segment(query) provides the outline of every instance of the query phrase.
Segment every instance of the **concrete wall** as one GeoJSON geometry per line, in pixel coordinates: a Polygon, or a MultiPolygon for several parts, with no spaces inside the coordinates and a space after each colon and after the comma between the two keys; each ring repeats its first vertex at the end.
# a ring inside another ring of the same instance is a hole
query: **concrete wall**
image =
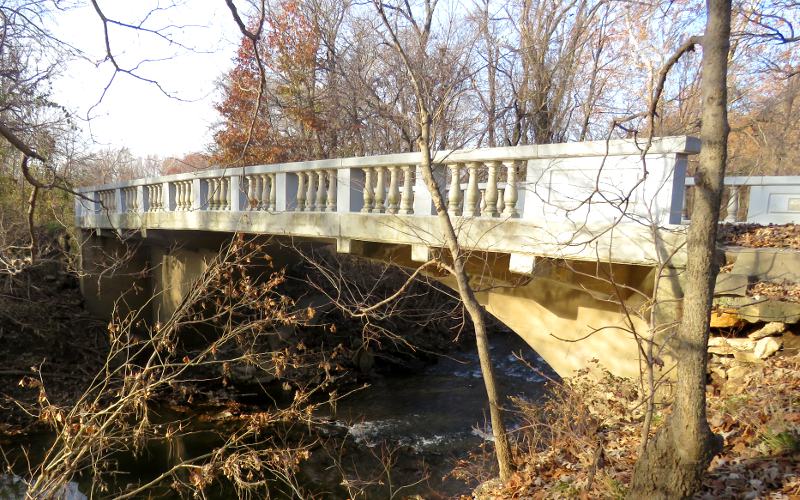
{"type": "Polygon", "coordinates": [[[80,285],[87,309],[98,317],[109,318],[117,305],[126,311],[145,309],[149,315],[152,285],[150,279],[151,262],[148,248],[135,240],[126,241],[107,231],[105,236],[100,236],[97,232],[82,230],[81,235],[81,270],[80,285]]]}

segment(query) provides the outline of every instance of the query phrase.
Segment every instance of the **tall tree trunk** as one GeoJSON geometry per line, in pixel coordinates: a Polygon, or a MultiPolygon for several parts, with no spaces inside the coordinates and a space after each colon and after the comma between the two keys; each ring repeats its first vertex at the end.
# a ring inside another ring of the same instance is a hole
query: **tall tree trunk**
{"type": "Polygon", "coordinates": [[[676,393],[672,414],[648,445],[636,464],[630,498],[666,499],[689,498],[699,489],[704,474],[712,458],[721,448],[721,438],[711,432],[707,422],[705,390],[708,335],[714,284],[718,269],[715,261],[716,239],[727,154],[728,123],[727,118],[727,66],[729,46],[731,7],[731,0],[707,0],[707,26],[702,42],[703,52],[701,93],[703,106],[701,132],[702,148],[695,180],[695,201],[687,241],[687,264],[683,313],[676,344],[677,368],[676,393]]]}
{"type": "Polygon", "coordinates": [[[487,335],[483,309],[476,297],[465,268],[465,258],[458,241],[457,235],[438,187],[432,174],[432,152],[430,146],[430,136],[431,120],[429,112],[421,105],[419,120],[421,133],[418,142],[421,153],[421,172],[425,183],[432,196],[433,203],[445,235],[446,243],[453,262],[452,271],[457,283],[459,295],[469,316],[473,323],[476,339],[476,344],[482,375],[486,390],[490,409],[490,417],[501,481],[509,480],[513,472],[510,446],[503,418],[500,392],[497,387],[490,351],[490,347],[487,335]]]}

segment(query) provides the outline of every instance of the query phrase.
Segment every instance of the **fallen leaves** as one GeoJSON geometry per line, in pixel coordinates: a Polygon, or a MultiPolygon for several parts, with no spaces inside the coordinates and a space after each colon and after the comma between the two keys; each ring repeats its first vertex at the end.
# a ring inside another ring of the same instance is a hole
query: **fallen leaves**
{"type": "MultiPolygon", "coordinates": [[[[558,499],[563,498],[621,498],[625,496],[639,448],[644,415],[637,386],[630,381],[615,377],[599,367],[580,372],[552,389],[547,402],[515,401],[524,423],[518,432],[514,456],[518,472],[505,486],[496,485],[482,490],[480,498],[558,499]]],[[[761,364],[754,364],[746,374],[726,383],[732,386],[722,390],[712,387],[708,394],[708,420],[713,431],[723,436],[725,443],[723,452],[712,461],[701,491],[695,498],[705,500],[724,498],[797,500],[800,496],[800,398],[800,355],[788,356],[774,356],[761,364]]],[[[664,421],[666,411],[654,414],[654,429],[664,421]]]]}
{"type": "Polygon", "coordinates": [[[741,246],[755,248],[762,248],[766,247],[800,249],[800,225],[793,224],[764,226],[757,224],[720,224],[718,231],[718,242],[724,245],[741,246]]]}

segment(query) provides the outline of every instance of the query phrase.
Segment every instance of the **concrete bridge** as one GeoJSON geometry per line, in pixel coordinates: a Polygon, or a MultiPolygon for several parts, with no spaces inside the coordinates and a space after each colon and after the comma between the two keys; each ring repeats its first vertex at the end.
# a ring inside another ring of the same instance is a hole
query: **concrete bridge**
{"type": "MultiPolygon", "coordinates": [[[[565,376],[595,357],[619,375],[632,376],[639,374],[639,351],[629,325],[646,335],[648,303],[657,289],[661,297],[680,297],[679,273],[685,262],[683,212],[686,168],[689,155],[699,152],[699,140],[689,137],[666,137],[647,142],[622,140],[437,152],[434,173],[463,247],[470,252],[468,266],[481,301],[489,311],[525,339],[557,372],[565,376]],[[620,303],[641,314],[628,319],[620,303]]],[[[138,283],[142,302],[158,294],[152,306],[155,319],[171,313],[224,239],[238,231],[333,245],[337,251],[412,267],[428,260],[446,246],[440,222],[434,214],[431,197],[418,172],[418,152],[210,170],[80,189],[85,198],[76,197],[76,225],[83,233],[82,264],[86,274],[82,284],[87,303],[98,313],[109,313],[112,301],[138,283]],[[98,265],[104,257],[128,251],[119,234],[139,244],[126,265],[109,271],[98,265]]],[[[674,319],[675,307],[667,307],[657,313],[665,320],[674,319]]]]}

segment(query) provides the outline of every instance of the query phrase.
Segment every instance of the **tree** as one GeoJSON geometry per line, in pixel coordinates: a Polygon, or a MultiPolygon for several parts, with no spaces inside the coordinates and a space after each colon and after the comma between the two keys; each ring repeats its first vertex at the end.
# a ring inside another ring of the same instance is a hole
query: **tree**
{"type": "Polygon", "coordinates": [[[715,279],[718,271],[716,259],[716,238],[727,155],[728,122],[727,117],[727,72],[730,41],[731,6],[730,0],[707,0],[707,25],[701,42],[703,50],[702,75],[702,121],[701,132],[702,148],[695,177],[696,189],[695,203],[687,240],[687,266],[682,318],[676,341],[677,364],[675,397],[672,414],[650,442],[636,464],[630,498],[689,498],[697,491],[710,461],[721,448],[721,438],[711,432],[706,417],[705,382],[710,315],[715,279]]]}
{"type": "Polygon", "coordinates": [[[487,393],[496,454],[501,480],[506,481],[512,476],[511,450],[504,422],[500,393],[495,381],[483,309],[476,297],[465,268],[467,256],[460,246],[455,228],[433,174],[433,148],[432,126],[441,108],[441,104],[435,107],[437,94],[430,87],[433,59],[427,54],[436,1],[426,0],[424,4],[424,17],[418,21],[410,5],[392,7],[399,17],[409,23],[414,35],[406,45],[401,41],[397,21],[390,21],[386,5],[379,0],[374,0],[374,5],[382,20],[391,44],[401,58],[410,79],[417,105],[416,116],[418,130],[416,140],[420,153],[420,172],[427,188],[431,194],[437,215],[444,233],[451,264],[438,263],[455,278],[459,295],[475,329],[476,343],[483,378],[487,393]]]}

